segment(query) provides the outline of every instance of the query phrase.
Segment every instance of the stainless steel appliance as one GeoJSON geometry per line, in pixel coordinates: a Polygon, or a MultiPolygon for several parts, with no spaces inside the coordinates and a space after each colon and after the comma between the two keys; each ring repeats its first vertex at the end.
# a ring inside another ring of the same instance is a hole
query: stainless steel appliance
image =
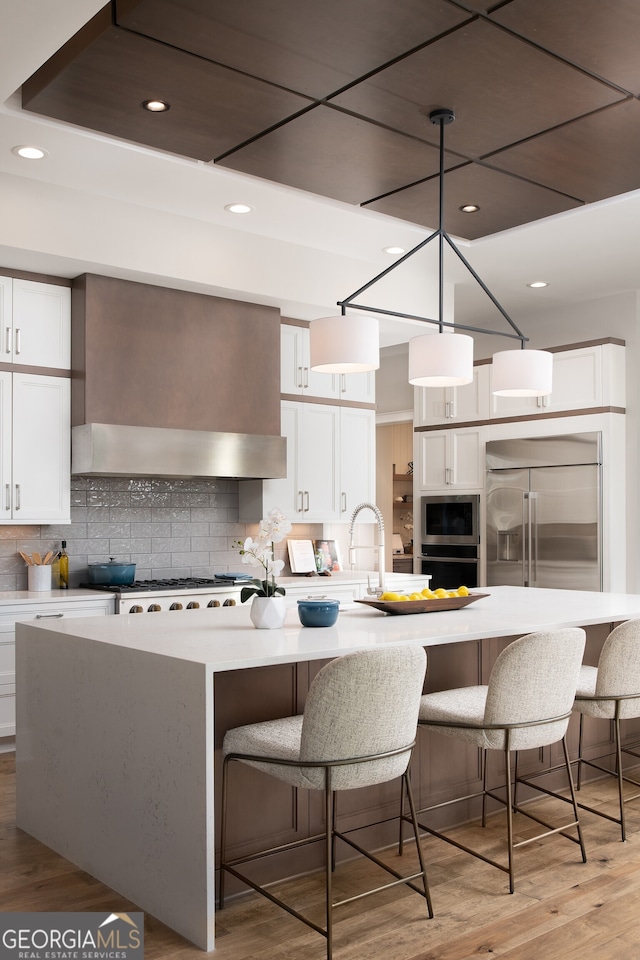
{"type": "Polygon", "coordinates": [[[127,585],[111,585],[81,584],[80,586],[93,590],[100,590],[114,594],[116,599],[116,614],[147,613],[170,611],[183,611],[233,605],[240,602],[241,585],[246,580],[214,577],[212,578],[179,578],[136,581],[127,585]]]}
{"type": "Polygon", "coordinates": [[[422,574],[431,576],[430,587],[435,588],[455,589],[460,586],[474,587],[478,586],[480,527],[479,517],[480,494],[426,496],[421,498],[421,523],[422,543],[420,564],[422,574]]]}
{"type": "Polygon", "coordinates": [[[601,433],[594,432],[549,437],[487,442],[486,525],[487,584],[550,587],[589,590],[602,590],[601,433]]]}
{"type": "Polygon", "coordinates": [[[448,495],[426,496],[421,498],[421,522],[422,542],[426,544],[463,545],[472,546],[478,544],[480,529],[479,519],[480,499],[479,494],[460,494],[456,495],[448,495]]]}

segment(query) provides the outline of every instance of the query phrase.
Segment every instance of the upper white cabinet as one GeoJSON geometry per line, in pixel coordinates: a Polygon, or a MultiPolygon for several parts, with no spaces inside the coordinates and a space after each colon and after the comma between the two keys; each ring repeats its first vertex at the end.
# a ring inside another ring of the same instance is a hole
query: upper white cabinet
{"type": "Polygon", "coordinates": [[[307,327],[300,327],[289,324],[281,324],[281,393],[335,400],[339,399],[373,403],[375,398],[375,377],[373,373],[348,374],[330,374],[316,372],[310,369],[309,331],[307,327]]]}
{"type": "Polygon", "coordinates": [[[70,379],[64,378],[5,372],[0,373],[0,523],[47,523],[70,522],[70,379]]]}
{"type": "Polygon", "coordinates": [[[551,395],[546,397],[514,398],[492,396],[491,417],[534,416],[546,412],[596,408],[603,406],[625,406],[625,347],[619,344],[605,343],[592,345],[572,350],[562,351],[553,354],[553,379],[551,395]]]}
{"type": "Polygon", "coordinates": [[[415,434],[414,467],[419,491],[435,491],[457,489],[473,490],[482,488],[484,481],[484,429],[480,427],[469,427],[457,429],[419,432],[415,434]]]}
{"type": "Polygon", "coordinates": [[[7,363],[62,369],[70,369],[71,291],[68,287],[0,276],[0,308],[2,316],[2,348],[0,356],[7,363]]]}
{"type": "Polygon", "coordinates": [[[439,388],[415,387],[415,400],[414,421],[416,426],[420,426],[441,424],[445,426],[459,422],[487,419],[490,415],[489,392],[490,364],[481,364],[474,367],[474,375],[471,383],[458,387],[439,388]]]}
{"type": "MultiPolygon", "coordinates": [[[[376,462],[375,443],[375,411],[353,407],[341,407],[340,412],[340,486],[339,520],[349,520],[354,509],[361,502],[375,502],[375,466],[376,462]]],[[[359,519],[371,521],[371,517],[365,514],[359,519]]]]}

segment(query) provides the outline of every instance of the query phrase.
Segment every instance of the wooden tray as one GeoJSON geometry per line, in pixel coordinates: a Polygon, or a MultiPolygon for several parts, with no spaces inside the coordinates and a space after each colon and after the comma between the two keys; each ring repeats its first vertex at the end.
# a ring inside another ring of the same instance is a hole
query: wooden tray
{"type": "Polygon", "coordinates": [[[480,593],[470,593],[468,596],[404,601],[390,601],[367,599],[361,599],[355,601],[389,614],[417,614],[459,609],[489,595],[480,593]]]}

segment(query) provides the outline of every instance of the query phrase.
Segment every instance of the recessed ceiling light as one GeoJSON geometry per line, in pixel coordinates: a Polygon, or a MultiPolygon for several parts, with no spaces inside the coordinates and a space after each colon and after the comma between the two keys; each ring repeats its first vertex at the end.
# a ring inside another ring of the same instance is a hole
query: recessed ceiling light
{"type": "Polygon", "coordinates": [[[527,284],[528,287],[536,289],[539,288],[543,288],[549,285],[548,284],[548,283],[544,281],[537,281],[527,284]]]}
{"type": "Polygon", "coordinates": [[[405,253],[405,248],[398,246],[392,246],[394,245],[383,248],[383,252],[392,255],[399,255],[405,253]]]}
{"type": "Polygon", "coordinates": [[[249,204],[236,202],[225,205],[224,209],[231,213],[238,214],[246,214],[252,212],[253,208],[249,204]]]}
{"type": "Polygon", "coordinates": [[[39,147],[26,145],[20,145],[12,148],[12,152],[22,158],[29,159],[41,159],[47,156],[47,151],[39,147]]]}
{"type": "Polygon", "coordinates": [[[157,112],[159,113],[168,111],[170,108],[170,104],[164,100],[156,99],[142,101],[142,108],[150,112],[157,112]]]}
{"type": "Polygon", "coordinates": [[[479,211],[480,207],[475,204],[465,204],[459,208],[461,212],[466,213],[474,213],[479,211]]]}

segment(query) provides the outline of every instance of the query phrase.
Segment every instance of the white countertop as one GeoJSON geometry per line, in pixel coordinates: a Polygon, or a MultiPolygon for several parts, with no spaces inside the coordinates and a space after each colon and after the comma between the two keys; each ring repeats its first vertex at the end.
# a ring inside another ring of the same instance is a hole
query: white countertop
{"type": "Polygon", "coordinates": [[[205,665],[215,672],[292,662],[331,658],[357,649],[400,642],[418,642],[425,647],[500,636],[515,636],[538,630],[620,621],[640,616],[640,595],[509,587],[492,587],[477,590],[488,595],[462,609],[427,614],[390,616],[357,603],[342,610],[335,626],[327,628],[305,628],[300,625],[295,607],[289,610],[284,628],[276,630],[256,630],[250,622],[248,604],[236,607],[101,618],[60,620],[30,627],[17,626],[17,639],[33,630],[47,630],[53,639],[60,634],[205,665]]]}
{"type": "Polygon", "coordinates": [[[82,600],[104,600],[114,595],[109,592],[103,591],[94,591],[90,589],[72,589],[64,590],[57,589],[48,591],[0,591],[0,608],[17,604],[23,604],[27,603],[45,605],[55,602],[66,602],[82,600]]]}

